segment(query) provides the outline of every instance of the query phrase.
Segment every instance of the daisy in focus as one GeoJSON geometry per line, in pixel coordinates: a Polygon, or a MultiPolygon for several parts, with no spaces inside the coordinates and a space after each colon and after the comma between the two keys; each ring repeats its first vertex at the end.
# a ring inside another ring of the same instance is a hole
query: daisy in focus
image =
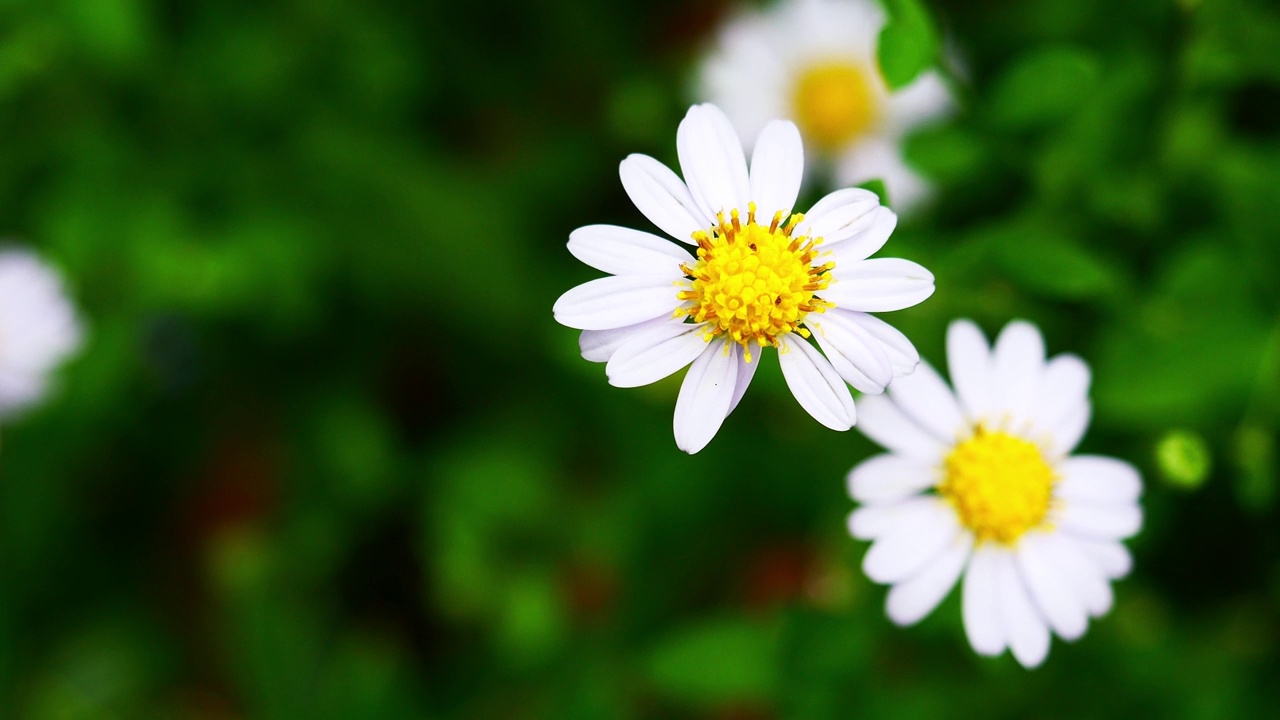
{"type": "Polygon", "coordinates": [[[911,625],[932,612],[962,576],[962,615],[967,637],[977,653],[994,657],[1008,648],[1023,667],[1037,667],[1048,655],[1051,633],[1071,642],[1084,634],[1089,618],[1102,616],[1112,607],[1111,581],[1127,575],[1132,559],[1121,541],[1137,533],[1142,523],[1140,475],[1132,465],[1110,457],[1071,454],[1086,430],[1090,418],[1089,369],[1076,355],[1059,355],[1047,361],[1039,329],[1023,321],[1007,324],[990,350],[981,331],[970,321],[955,321],[947,331],[947,353],[954,392],[926,362],[911,376],[894,382],[887,395],[860,399],[861,432],[890,451],[859,463],[848,475],[849,493],[863,505],[850,516],[850,531],[856,538],[873,541],[862,567],[872,581],[892,585],[887,598],[887,616],[898,625],[911,625]]]}
{"type": "Polygon", "coordinates": [[[781,0],[766,11],[747,9],[724,25],[715,46],[700,69],[696,94],[722,107],[743,137],[754,137],[771,118],[789,118],[796,122],[815,159],[828,160],[838,185],[853,185],[876,179],[884,181],[890,203],[900,212],[907,212],[927,196],[928,184],[906,165],[902,153],[902,137],[915,128],[946,116],[952,107],[951,94],[939,74],[929,70],[904,87],[891,92],[880,73],[877,57],[878,37],[886,22],[885,12],[875,0],[781,0]]]}
{"type": "Polygon", "coordinates": [[[803,175],[804,153],[797,126],[787,121],[771,121],[761,130],[749,165],[729,119],[715,105],[692,106],[677,130],[677,152],[684,179],[650,156],[630,155],[619,166],[623,187],[634,204],[652,223],[683,246],[647,232],[609,225],[590,225],[572,232],[567,246],[584,263],[611,275],[573,288],[557,299],[552,312],[559,323],[582,330],[580,345],[584,359],[605,363],[609,383],[621,388],[648,385],[689,366],[675,405],[674,430],[678,447],[692,454],[706,446],[746,391],[765,347],[777,347],[784,379],[801,406],[826,427],[845,431],[855,423],[855,405],[846,382],[866,393],[881,393],[894,377],[910,373],[920,360],[913,346],[900,332],[868,313],[904,309],[925,300],[934,291],[933,275],[916,263],[894,258],[866,259],[882,247],[896,225],[896,217],[868,190],[842,189],[819,200],[807,214],[792,213],[803,175]]]}
{"type": "Polygon", "coordinates": [[[38,402],[48,393],[51,372],[80,346],[82,337],[80,324],[59,277],[33,253],[21,249],[0,248],[0,419],[6,419],[38,402]]]}

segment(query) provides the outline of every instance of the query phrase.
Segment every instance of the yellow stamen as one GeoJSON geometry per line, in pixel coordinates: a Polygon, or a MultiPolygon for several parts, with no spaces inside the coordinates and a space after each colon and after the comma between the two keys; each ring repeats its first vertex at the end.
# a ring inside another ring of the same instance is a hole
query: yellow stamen
{"type": "Polygon", "coordinates": [[[957,445],[945,460],[946,477],[937,487],[937,491],[955,507],[963,524],[973,532],[979,542],[993,541],[1011,545],[1028,530],[1043,525],[1050,505],[1055,478],[1053,472],[1033,443],[1000,431],[992,432],[979,425],[972,437],[957,445]]]}
{"type": "Polygon", "coordinates": [[[879,114],[877,95],[874,89],[877,78],[872,74],[874,70],[849,63],[837,61],[813,65],[800,76],[793,90],[793,106],[795,119],[806,140],[829,150],[842,148],[855,138],[866,133],[875,123],[879,114]]]}
{"type": "MultiPolygon", "coordinates": [[[[769,226],[759,225],[756,216],[757,207],[751,203],[744,224],[738,210],[731,210],[728,223],[723,212],[718,214],[718,224],[708,232],[700,231],[692,235],[699,246],[696,266],[681,268],[692,281],[692,290],[681,290],[677,296],[682,302],[693,301],[694,306],[676,311],[698,322],[708,322],[707,340],[723,335],[747,349],[753,341],[763,346],[776,345],[778,336],[792,331],[808,336],[799,326],[809,312],[821,312],[831,305],[814,294],[829,286],[833,262],[813,266],[819,238],[791,235],[803,216],[775,213],[769,226]]],[[[745,358],[750,363],[751,357],[748,351],[745,358]]]]}

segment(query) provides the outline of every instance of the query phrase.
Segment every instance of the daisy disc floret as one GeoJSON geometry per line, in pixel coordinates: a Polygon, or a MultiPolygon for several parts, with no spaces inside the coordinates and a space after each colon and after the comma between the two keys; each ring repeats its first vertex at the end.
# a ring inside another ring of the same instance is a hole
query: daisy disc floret
{"type": "Polygon", "coordinates": [[[777,211],[768,226],[757,224],[755,203],[750,203],[745,224],[734,209],[730,222],[719,216],[717,225],[708,232],[698,231],[692,236],[698,245],[696,264],[684,264],[681,269],[692,281],[692,289],[678,292],[678,299],[694,302],[692,306],[676,310],[698,323],[707,323],[707,339],[723,336],[744,348],[744,360],[748,359],[751,342],[765,347],[777,345],[781,336],[795,331],[808,338],[809,332],[800,325],[809,313],[823,310],[830,304],[815,295],[830,286],[833,262],[816,264],[818,240],[793,233],[795,225],[804,216],[794,214],[784,225],[782,211],[777,211]]]}
{"type": "Polygon", "coordinates": [[[917,263],[891,258],[867,259],[884,245],[896,225],[896,217],[869,191],[851,188],[829,194],[804,214],[792,212],[803,176],[804,152],[798,129],[789,121],[774,121],[761,130],[749,166],[741,144],[726,116],[712,104],[690,108],[677,133],[677,149],[684,180],[652,157],[633,155],[621,162],[620,173],[624,188],[640,212],[678,243],[644,232],[605,224],[582,227],[570,234],[569,251],[585,263],[612,276],[586,282],[562,295],[552,308],[559,323],[582,330],[580,344],[585,359],[605,363],[610,384],[621,387],[645,386],[689,366],[677,400],[674,427],[678,447],[692,454],[705,446],[740,400],[756,371],[762,348],[776,347],[785,380],[802,407],[823,425],[843,431],[855,424],[855,406],[847,383],[866,393],[880,393],[894,378],[912,372],[920,358],[904,335],[869,313],[902,309],[919,303],[933,293],[933,276],[917,263]]]}
{"type": "Polygon", "coordinates": [[[5,419],[39,402],[47,394],[53,370],[80,346],[82,335],[80,323],[58,275],[32,252],[12,247],[0,248],[0,419],[5,419]]]}
{"type": "Polygon", "coordinates": [[[1028,530],[1042,524],[1048,512],[1052,495],[1053,471],[1035,444],[1010,433],[990,430],[978,424],[970,437],[958,443],[945,459],[943,479],[936,487],[938,493],[953,505],[962,524],[972,532],[977,540],[1011,543],[1028,530]]]}
{"type": "Polygon", "coordinates": [[[725,22],[700,68],[695,95],[722,106],[742,136],[751,138],[773,118],[789,118],[797,124],[813,158],[829,165],[838,184],[859,184],[876,178],[884,181],[890,201],[900,211],[910,210],[928,195],[928,185],[904,161],[902,139],[914,129],[947,116],[953,107],[951,93],[937,72],[927,71],[905,87],[891,91],[878,68],[878,39],[887,19],[877,0],[780,0],[764,10],[745,9],[725,22]]]}
{"type": "Polygon", "coordinates": [[[931,612],[963,576],[962,605],[964,625],[972,647],[982,655],[998,655],[1008,648],[1021,665],[1034,668],[1046,659],[1052,633],[1070,641],[1083,636],[1090,618],[1106,614],[1112,603],[1111,581],[1127,575],[1132,561],[1122,541],[1141,529],[1141,479],[1132,465],[1110,457],[1071,454],[1086,430],[1090,414],[1088,368],[1077,356],[1060,355],[1046,361],[1040,331],[1026,322],[1009,323],[990,350],[980,330],[970,321],[956,321],[948,330],[947,351],[954,392],[926,362],[910,377],[896,381],[885,396],[863,398],[858,405],[863,433],[891,451],[857,464],[848,477],[850,494],[863,505],[849,517],[853,536],[873,541],[862,566],[873,581],[892,586],[887,599],[887,615],[899,625],[913,624],[931,612]]]}

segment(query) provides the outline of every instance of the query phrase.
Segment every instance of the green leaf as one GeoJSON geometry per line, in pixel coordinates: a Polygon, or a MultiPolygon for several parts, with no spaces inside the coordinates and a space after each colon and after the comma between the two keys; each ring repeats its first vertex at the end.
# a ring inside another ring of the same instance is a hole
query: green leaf
{"type": "Polygon", "coordinates": [[[1059,46],[1036,51],[1019,58],[996,82],[991,94],[989,109],[991,119],[998,125],[1010,128],[1026,128],[1043,125],[1064,118],[1085,105],[1093,95],[1100,75],[1099,64],[1093,56],[1078,48],[1059,46]]]}
{"type": "Polygon", "coordinates": [[[1238,418],[1238,409],[1253,391],[1268,348],[1270,318],[1248,286],[1239,282],[1239,265],[1230,249],[1206,244],[1189,247],[1170,258],[1158,272],[1158,281],[1143,301],[1131,307],[1127,316],[1102,332],[1095,362],[1093,396],[1098,417],[1113,422],[1163,430],[1175,423],[1201,428],[1238,418]]]}
{"type": "Polygon", "coordinates": [[[1237,496],[1242,506],[1254,512],[1265,512],[1274,505],[1276,494],[1276,457],[1274,431],[1255,424],[1246,424],[1238,429],[1233,440],[1234,459],[1239,472],[1236,487],[1237,496]]]}
{"type": "Polygon", "coordinates": [[[517,667],[544,660],[561,644],[567,632],[567,623],[560,593],[554,575],[545,571],[527,571],[513,575],[502,590],[497,625],[500,647],[506,661],[517,667]]]}
{"type": "Polygon", "coordinates": [[[1120,275],[1113,266],[1068,234],[1055,232],[1051,223],[1027,221],[996,230],[992,239],[996,251],[995,258],[1005,272],[1019,285],[1028,290],[1045,296],[1072,299],[1083,299],[1106,295],[1120,285],[1120,275]]]}
{"type": "Polygon", "coordinates": [[[939,43],[938,35],[928,11],[918,0],[885,0],[885,8],[890,18],[881,32],[879,39],[878,55],[881,73],[890,89],[897,89],[905,86],[915,79],[919,74],[933,65],[938,57],[939,43]]]}
{"type": "Polygon", "coordinates": [[[905,140],[904,153],[909,165],[929,177],[944,182],[955,182],[969,178],[981,172],[989,154],[982,141],[971,133],[954,126],[944,125],[914,133],[905,140]]]}
{"type": "Polygon", "coordinates": [[[879,198],[881,204],[890,207],[888,191],[882,179],[872,179],[858,185],[857,187],[868,190],[875,193],[879,198]]]}
{"type": "Polygon", "coordinates": [[[649,656],[648,677],[658,690],[671,698],[697,704],[709,704],[733,701],[766,699],[771,696],[776,685],[777,674],[775,644],[772,634],[766,627],[740,618],[733,618],[709,622],[674,634],[659,644],[649,656]]]}

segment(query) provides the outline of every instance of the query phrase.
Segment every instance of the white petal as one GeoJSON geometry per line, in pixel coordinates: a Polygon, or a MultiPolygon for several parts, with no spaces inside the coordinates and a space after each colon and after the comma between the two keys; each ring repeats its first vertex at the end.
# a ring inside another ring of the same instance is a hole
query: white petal
{"type": "Polygon", "coordinates": [[[723,423],[728,411],[735,387],[741,350],[739,345],[733,344],[728,349],[722,340],[710,344],[692,364],[682,384],[677,400],[674,419],[674,431],[677,447],[690,454],[696,453],[708,444],[723,423]]]}
{"type": "Polygon", "coordinates": [[[1030,415],[1033,426],[1037,432],[1051,432],[1071,415],[1078,413],[1080,408],[1088,404],[1088,393],[1091,375],[1088,366],[1077,355],[1063,354],[1052,358],[1045,367],[1030,415]]]}
{"type": "Polygon", "coordinates": [[[838,158],[834,174],[839,185],[854,185],[877,179],[882,181],[887,192],[887,204],[905,217],[926,200],[930,191],[928,183],[917,173],[906,164],[902,152],[900,139],[892,137],[869,137],[864,141],[853,145],[838,158]]]}
{"type": "Polygon", "coordinates": [[[790,213],[793,209],[801,186],[804,162],[804,153],[800,133],[793,123],[783,120],[774,120],[765,126],[756,141],[750,167],[750,199],[756,203],[759,216],[765,220],[772,218],[776,211],[790,213]]]}
{"type": "Polygon", "coordinates": [[[1099,617],[1106,614],[1111,608],[1113,601],[1113,594],[1106,575],[1101,568],[1092,562],[1078,542],[1063,533],[1052,533],[1045,536],[1044,547],[1066,579],[1068,585],[1083,604],[1090,616],[1099,617]]]}
{"type": "Polygon", "coordinates": [[[859,430],[871,440],[896,453],[931,463],[940,463],[948,447],[920,427],[900,410],[887,396],[864,396],[857,403],[858,416],[861,421],[858,425],[859,430]]]}
{"type": "Polygon", "coordinates": [[[1064,418],[1046,434],[1049,443],[1048,454],[1055,457],[1063,457],[1072,452],[1082,439],[1088,427],[1091,416],[1091,405],[1086,402],[1083,406],[1079,407],[1064,418]]]}
{"type": "Polygon", "coordinates": [[[552,307],[556,321],[569,327],[586,330],[604,330],[624,327],[672,314],[677,306],[679,289],[670,276],[640,275],[602,277],[575,287],[563,294],[552,307]]]}
{"type": "Polygon", "coordinates": [[[1119,579],[1128,575],[1132,568],[1132,556],[1124,545],[1115,541],[1084,538],[1072,536],[1074,543],[1105,576],[1113,580],[1119,579]]]}
{"type": "Polygon", "coordinates": [[[1066,499],[1102,505],[1109,505],[1119,503],[1126,504],[1135,502],[1141,494],[1142,487],[1140,475],[1134,466],[1114,458],[1090,455],[1077,455],[1069,458],[1059,464],[1057,468],[1061,478],[1055,488],[1055,494],[1066,499]]]}
{"type": "Polygon", "coordinates": [[[830,287],[819,292],[821,297],[845,309],[868,312],[879,312],[899,310],[916,305],[930,296],[934,291],[934,277],[928,270],[913,262],[896,258],[880,258],[861,261],[846,265],[839,265],[832,272],[833,281],[830,287]]]}
{"type": "Polygon", "coordinates": [[[806,318],[806,325],[813,330],[814,337],[840,377],[861,392],[875,394],[881,393],[893,378],[893,369],[890,359],[880,343],[859,325],[833,313],[814,313],[806,318]]]}
{"type": "Polygon", "coordinates": [[[927,563],[940,555],[961,532],[955,510],[945,501],[933,496],[927,496],[928,503],[921,505],[921,509],[902,517],[876,539],[864,558],[862,566],[865,573],[871,580],[881,584],[895,583],[909,578],[924,568],[927,563]]]}
{"type": "Polygon", "coordinates": [[[903,376],[914,372],[920,361],[920,357],[913,345],[905,335],[884,321],[866,313],[850,311],[839,308],[828,308],[824,314],[831,316],[842,316],[861,326],[880,342],[890,360],[895,376],[903,376]]]}
{"type": "Polygon", "coordinates": [[[933,496],[914,496],[903,501],[894,503],[865,505],[852,512],[848,519],[848,530],[853,537],[862,540],[869,540],[877,538],[896,527],[907,519],[920,514],[928,515],[934,512],[938,499],[933,496]]]}
{"type": "Polygon", "coordinates": [[[567,248],[575,257],[587,265],[614,275],[637,274],[657,275],[670,274],[675,278],[681,275],[680,267],[681,263],[694,263],[694,258],[687,251],[665,239],[642,231],[611,225],[592,225],[576,229],[570,235],[567,248]]]}
{"type": "Polygon", "coordinates": [[[718,104],[733,121],[743,140],[753,139],[770,120],[785,116],[789,113],[791,75],[778,53],[767,51],[778,36],[777,23],[757,12],[743,11],[721,23],[717,46],[699,67],[699,85],[692,95],[718,104]]]}
{"type": "Polygon", "coordinates": [[[864,503],[877,503],[900,500],[916,494],[937,484],[939,480],[938,469],[921,461],[889,453],[885,453],[864,460],[852,469],[847,476],[847,487],[851,498],[864,503]]]}
{"type": "Polygon", "coordinates": [[[1018,662],[1027,668],[1034,668],[1041,664],[1047,655],[1050,643],[1050,637],[1048,625],[1035,608],[1016,567],[1013,554],[1007,550],[997,554],[997,568],[1000,617],[1007,643],[1018,662]]]}
{"type": "Polygon", "coordinates": [[[954,107],[950,91],[940,74],[935,71],[926,71],[910,84],[891,94],[887,102],[887,110],[897,128],[904,132],[927,122],[945,117],[954,107]]]}
{"type": "Polygon", "coordinates": [[[1040,613],[1059,636],[1069,641],[1075,640],[1083,635],[1087,627],[1087,612],[1061,569],[1054,561],[1054,557],[1042,544],[1043,535],[1037,533],[1028,533],[1021,538],[1015,553],[1020,575],[1040,613]]]}
{"type": "Polygon", "coordinates": [[[685,184],[673,171],[655,159],[642,154],[632,154],[620,163],[620,176],[625,191],[633,203],[650,222],[672,237],[693,245],[692,234],[710,227],[712,222],[703,219],[702,214],[685,184]]]}
{"type": "Polygon", "coordinates": [[[976,324],[968,320],[955,320],[948,326],[946,342],[946,352],[951,380],[960,403],[969,419],[974,422],[980,422],[992,414],[995,404],[990,352],[985,337],[976,324]]]}
{"type": "Polygon", "coordinates": [[[1035,326],[1025,321],[1012,321],[1006,325],[996,340],[993,352],[994,382],[999,408],[1014,429],[1022,429],[1030,418],[1030,412],[1044,369],[1044,347],[1042,335],[1035,326]]]}
{"type": "Polygon", "coordinates": [[[683,175],[693,198],[710,224],[720,211],[727,216],[732,209],[745,210],[750,192],[748,169],[740,140],[722,111],[710,104],[692,106],[677,130],[677,150],[683,175]]]}
{"type": "Polygon", "coordinates": [[[1078,501],[1063,501],[1057,513],[1057,524],[1077,535],[1098,539],[1123,539],[1134,535],[1141,529],[1142,521],[1141,509],[1135,504],[1117,504],[1103,505],[1089,504],[1078,501]]]}
{"type": "Polygon", "coordinates": [[[1001,654],[1006,645],[999,605],[998,551],[991,544],[983,544],[975,547],[969,562],[962,589],[962,615],[966,634],[972,647],[979,655],[994,656],[1001,654]]]}
{"type": "Polygon", "coordinates": [[[849,429],[855,422],[855,405],[848,388],[826,358],[802,338],[790,333],[779,336],[779,360],[785,381],[800,405],[820,423],[829,428],[841,431],[849,429]]]}
{"type": "Polygon", "coordinates": [[[878,196],[871,191],[859,188],[846,188],[827,195],[817,202],[797,225],[795,234],[823,239],[825,245],[842,241],[872,226],[877,219],[872,215],[880,205],[878,196]]]}
{"type": "Polygon", "coordinates": [[[798,50],[824,53],[817,58],[825,60],[829,53],[838,53],[837,57],[849,57],[853,62],[873,63],[879,35],[886,22],[885,13],[880,2],[838,2],[805,0],[801,2],[778,3],[773,6],[776,10],[775,33],[770,39],[772,44],[780,46],[779,50],[789,49],[793,45],[799,45],[798,50]],[[779,43],[778,37],[804,37],[804,43],[779,43]],[[779,27],[794,31],[784,35],[776,34],[779,27]]]}
{"type": "Polygon", "coordinates": [[[7,368],[0,370],[0,419],[6,419],[38,403],[48,392],[48,381],[44,374],[20,369],[7,368]]]}
{"type": "Polygon", "coordinates": [[[890,396],[901,410],[920,426],[945,443],[952,444],[969,433],[969,425],[961,414],[954,395],[936,371],[926,362],[921,362],[915,372],[908,376],[896,379],[889,388],[890,396]]]}
{"type": "Polygon", "coordinates": [[[733,397],[727,414],[731,414],[743,397],[763,359],[760,345],[754,340],[749,342],[749,346],[738,366],[738,373],[733,397]],[[749,351],[750,361],[746,358],[749,351]]]}
{"type": "Polygon", "coordinates": [[[0,251],[0,418],[10,418],[38,402],[49,393],[50,374],[70,355],[80,348],[84,339],[84,329],[68,296],[61,276],[35,253],[25,248],[3,247],[0,251]]]}
{"type": "Polygon", "coordinates": [[[838,267],[843,264],[853,263],[868,258],[882,248],[896,227],[898,217],[887,207],[877,207],[849,226],[850,233],[840,235],[837,240],[823,243],[822,249],[831,249],[838,267]],[[833,246],[831,242],[838,243],[833,246]]]}
{"type": "Polygon", "coordinates": [[[592,362],[604,363],[608,361],[619,348],[638,333],[668,323],[679,323],[680,321],[664,316],[633,325],[618,328],[602,330],[585,330],[581,332],[579,341],[581,353],[584,358],[592,362]]]}
{"type": "Polygon", "coordinates": [[[637,334],[619,348],[608,362],[605,371],[612,386],[625,388],[647,385],[667,377],[690,364],[708,347],[705,324],[669,322],[643,331],[637,334]]]}
{"type": "Polygon", "coordinates": [[[958,580],[972,549],[972,536],[968,533],[959,533],[944,551],[919,572],[904,581],[894,585],[888,594],[886,602],[886,611],[889,618],[900,626],[911,625],[925,617],[944,599],[958,580]]]}

